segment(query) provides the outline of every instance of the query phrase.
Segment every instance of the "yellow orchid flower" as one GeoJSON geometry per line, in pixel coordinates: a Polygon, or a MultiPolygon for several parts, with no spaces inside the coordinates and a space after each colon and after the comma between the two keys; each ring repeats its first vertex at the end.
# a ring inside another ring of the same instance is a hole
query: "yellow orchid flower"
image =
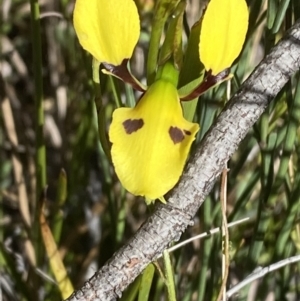
{"type": "Polygon", "coordinates": [[[211,70],[213,75],[215,75],[230,67],[241,51],[245,40],[248,26],[248,8],[246,2],[243,0],[211,0],[209,3],[203,19],[200,37],[199,50],[200,58],[207,71],[211,70]]]}
{"type": "Polygon", "coordinates": [[[109,132],[109,136],[112,143],[111,155],[116,172],[121,182],[126,189],[133,194],[144,196],[149,199],[154,200],[161,197],[172,188],[177,182],[181,174],[192,143],[199,128],[199,124],[191,123],[184,119],[177,90],[173,84],[163,79],[161,79],[152,84],[134,108],[119,108],[114,111],[112,123],[109,132]]]}
{"type": "MultiPolygon", "coordinates": [[[[116,173],[124,187],[133,194],[144,196],[149,200],[162,199],[164,194],[174,187],[182,173],[191,145],[200,126],[184,119],[177,88],[178,72],[170,61],[163,66],[159,67],[155,82],[149,87],[134,108],[119,108],[114,111],[111,125],[109,131],[109,138],[112,144],[111,154],[116,173]]],[[[137,9],[133,0],[76,0],[74,15],[74,27],[80,42],[84,49],[91,53],[98,62],[102,63],[107,73],[115,76],[144,92],[143,87],[136,84],[136,80],[127,69],[127,62],[132,54],[139,37],[139,19],[137,9]]],[[[206,79],[188,95],[184,96],[184,100],[194,98],[222,80],[226,79],[229,71],[222,73],[225,69],[229,68],[242,49],[248,25],[248,15],[247,6],[244,0],[211,0],[204,17],[200,37],[199,56],[207,71],[211,71],[206,79]]],[[[171,47],[174,43],[166,43],[168,60],[172,60],[176,49],[171,47]]]]}
{"type": "MultiPolygon", "coordinates": [[[[160,198],[176,184],[181,174],[192,143],[199,128],[198,124],[190,123],[183,118],[183,114],[175,82],[169,81],[168,75],[163,79],[159,79],[152,85],[148,89],[134,108],[120,108],[115,110],[109,132],[109,137],[112,144],[111,154],[116,173],[124,187],[133,194],[144,196],[148,199],[153,200],[160,198]]],[[[116,0],[112,1],[104,0],[76,0],[74,15],[74,26],[81,45],[88,51],[100,62],[109,64],[104,66],[112,74],[127,77],[126,70],[126,60],[131,56],[139,35],[139,20],[136,7],[132,0],[116,0]],[[120,66],[116,70],[113,66],[120,66]]]]}
{"type": "Polygon", "coordinates": [[[101,63],[105,62],[116,66],[120,65],[124,59],[128,59],[131,57],[138,40],[140,32],[140,23],[137,8],[133,0],[76,0],[74,11],[74,26],[76,33],[83,48],[93,55],[94,58],[101,63]]]}

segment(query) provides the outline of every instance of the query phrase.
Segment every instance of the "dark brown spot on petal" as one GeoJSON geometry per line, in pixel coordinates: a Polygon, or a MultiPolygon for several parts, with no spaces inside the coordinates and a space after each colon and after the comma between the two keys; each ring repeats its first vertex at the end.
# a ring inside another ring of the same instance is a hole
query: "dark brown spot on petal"
{"type": "Polygon", "coordinates": [[[128,119],[123,122],[123,124],[124,128],[127,134],[132,134],[132,133],[137,131],[143,127],[144,123],[143,119],[128,119]]]}
{"type": "Polygon", "coordinates": [[[184,135],[183,131],[177,127],[173,127],[171,126],[169,130],[169,133],[170,137],[174,144],[175,144],[179,143],[183,141],[185,136],[184,135]]]}
{"type": "Polygon", "coordinates": [[[191,132],[187,130],[184,130],[184,133],[187,135],[191,135],[191,132]]]}

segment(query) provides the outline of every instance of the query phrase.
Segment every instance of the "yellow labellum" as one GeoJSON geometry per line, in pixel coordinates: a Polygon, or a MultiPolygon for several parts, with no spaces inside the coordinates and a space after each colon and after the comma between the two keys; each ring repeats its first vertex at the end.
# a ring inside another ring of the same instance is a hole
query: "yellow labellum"
{"type": "Polygon", "coordinates": [[[225,69],[230,67],[241,51],[247,31],[248,25],[248,8],[245,0],[211,0],[209,3],[203,19],[200,37],[200,42],[199,46],[200,58],[207,71],[212,70],[212,74],[215,75],[219,73],[225,69]]]}
{"type": "Polygon", "coordinates": [[[76,33],[83,48],[93,55],[99,62],[105,62],[117,66],[125,59],[129,59],[132,55],[135,46],[138,40],[140,31],[140,25],[138,13],[136,6],[133,0],[76,0],[74,12],[74,25],[76,33]]]}
{"type": "Polygon", "coordinates": [[[184,119],[177,91],[173,84],[161,79],[152,84],[137,104],[135,108],[119,108],[114,111],[112,123],[109,132],[110,140],[112,144],[111,154],[116,173],[124,187],[130,192],[135,195],[141,195],[153,200],[161,197],[171,189],[177,182],[181,174],[192,143],[199,128],[198,124],[191,123],[184,119]]]}

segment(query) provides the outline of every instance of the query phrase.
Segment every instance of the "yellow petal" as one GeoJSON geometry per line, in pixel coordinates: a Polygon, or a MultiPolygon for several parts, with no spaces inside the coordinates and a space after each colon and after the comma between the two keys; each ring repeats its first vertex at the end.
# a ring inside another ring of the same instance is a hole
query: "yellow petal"
{"type": "Polygon", "coordinates": [[[129,59],[132,55],[135,46],[139,37],[140,27],[137,9],[133,0],[76,0],[74,12],[74,27],[80,43],[84,49],[91,53],[99,62],[105,62],[116,66],[120,65],[123,59],[129,59]]]}
{"type": "Polygon", "coordinates": [[[245,0],[211,0],[204,15],[200,36],[200,43],[199,45],[200,59],[204,65],[207,71],[211,70],[214,76],[225,69],[230,67],[241,51],[245,38],[248,26],[248,9],[245,0]]]}
{"type": "Polygon", "coordinates": [[[159,80],[152,85],[150,87],[134,108],[120,108],[115,110],[113,114],[113,120],[109,132],[110,140],[112,143],[112,158],[116,173],[124,187],[130,192],[135,195],[140,195],[152,199],[160,198],[172,188],[177,182],[181,174],[192,143],[199,128],[198,124],[191,123],[184,119],[177,91],[173,84],[163,80],[159,80]]]}

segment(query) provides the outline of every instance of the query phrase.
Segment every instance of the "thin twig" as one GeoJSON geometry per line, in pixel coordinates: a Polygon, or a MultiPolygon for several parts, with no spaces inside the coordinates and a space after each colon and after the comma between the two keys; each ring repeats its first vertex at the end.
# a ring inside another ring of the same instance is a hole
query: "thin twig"
{"type": "Polygon", "coordinates": [[[226,298],[227,296],[227,300],[245,286],[258,279],[261,278],[267,274],[285,266],[300,261],[300,255],[295,255],[297,256],[290,257],[286,259],[280,261],[276,263],[264,268],[260,267],[257,267],[254,271],[254,272],[247,276],[244,280],[227,291],[226,298]]]}
{"type": "Polygon", "coordinates": [[[222,240],[223,244],[222,251],[222,282],[218,296],[216,300],[216,301],[220,301],[222,299],[222,295],[224,299],[225,298],[226,292],[226,284],[228,276],[229,264],[229,253],[228,249],[229,241],[229,234],[228,229],[226,212],[227,194],[227,169],[224,169],[222,173],[221,180],[221,190],[220,197],[222,216],[223,223],[222,228],[222,240]]]}
{"type": "MultiPolygon", "coordinates": [[[[206,232],[200,234],[189,239],[183,241],[167,249],[169,253],[170,253],[180,248],[185,245],[194,241],[211,235],[220,232],[221,228],[222,227],[218,227],[206,232]]],[[[229,223],[227,226],[229,228],[245,222],[249,220],[251,218],[247,217],[237,221],[229,223]]],[[[161,255],[157,258],[161,258],[163,256],[161,255]]]]}

